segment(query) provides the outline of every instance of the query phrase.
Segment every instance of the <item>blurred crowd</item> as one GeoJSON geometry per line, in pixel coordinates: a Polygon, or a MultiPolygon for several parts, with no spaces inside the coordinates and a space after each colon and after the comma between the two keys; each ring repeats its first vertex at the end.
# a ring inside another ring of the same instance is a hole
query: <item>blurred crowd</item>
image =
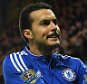
{"type": "MultiPolygon", "coordinates": [[[[17,51],[19,47],[21,48],[23,44],[23,42],[22,42],[22,38],[20,37],[20,32],[19,32],[18,25],[17,26],[18,22],[16,22],[14,23],[14,22],[10,22],[10,24],[9,25],[5,25],[6,28],[4,28],[4,31],[1,32],[1,36],[0,36],[0,45],[1,47],[0,47],[0,56],[2,56],[9,52],[8,51],[12,50],[13,51],[13,50],[16,50],[17,51]]],[[[2,29],[3,29],[3,28],[2,29]]]]}
{"type": "Polygon", "coordinates": [[[53,7],[56,12],[55,12],[57,15],[59,26],[61,30],[62,37],[61,38],[61,44],[60,48],[56,49],[59,51],[64,54],[66,54],[80,58],[84,61],[87,61],[87,10],[86,12],[87,8],[87,0],[79,0],[81,1],[77,0],[57,0],[59,1],[55,0],[51,0],[53,1],[48,3],[53,4],[53,7]]]}

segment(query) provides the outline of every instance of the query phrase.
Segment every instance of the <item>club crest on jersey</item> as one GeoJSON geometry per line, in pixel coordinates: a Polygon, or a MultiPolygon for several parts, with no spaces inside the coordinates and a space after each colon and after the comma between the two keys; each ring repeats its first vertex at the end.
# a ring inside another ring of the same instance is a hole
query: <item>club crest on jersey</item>
{"type": "Polygon", "coordinates": [[[76,74],[72,69],[68,68],[66,69],[64,69],[62,73],[62,74],[65,80],[66,79],[68,81],[74,81],[76,78],[76,74]]]}
{"type": "Polygon", "coordinates": [[[24,83],[34,84],[41,76],[42,78],[41,72],[39,70],[35,73],[33,69],[30,69],[22,73],[22,75],[20,77],[26,82],[24,83]]]}

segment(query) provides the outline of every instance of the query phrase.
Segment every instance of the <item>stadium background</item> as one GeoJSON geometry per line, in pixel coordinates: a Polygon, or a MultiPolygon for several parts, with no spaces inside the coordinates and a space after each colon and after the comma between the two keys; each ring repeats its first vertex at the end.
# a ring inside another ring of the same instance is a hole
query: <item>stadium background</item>
{"type": "Polygon", "coordinates": [[[16,51],[21,50],[25,45],[25,44],[21,37],[19,33],[18,24],[18,20],[21,9],[26,5],[32,2],[45,2],[51,4],[56,12],[57,18],[58,18],[59,26],[61,30],[62,34],[62,39],[61,46],[55,50],[61,52],[59,53],[66,54],[76,57],[80,58],[86,65],[87,63],[87,0],[0,0],[0,84],[4,84],[3,78],[2,65],[3,60],[8,54],[13,52],[16,51]]]}

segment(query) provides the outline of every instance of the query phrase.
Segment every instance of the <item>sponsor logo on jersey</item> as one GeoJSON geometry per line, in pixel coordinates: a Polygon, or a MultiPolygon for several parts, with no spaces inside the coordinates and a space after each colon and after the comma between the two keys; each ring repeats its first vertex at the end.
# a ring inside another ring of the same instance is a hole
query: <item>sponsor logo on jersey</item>
{"type": "Polygon", "coordinates": [[[41,77],[42,77],[41,72],[39,70],[35,73],[33,69],[30,69],[22,73],[22,75],[20,77],[26,82],[24,83],[35,84],[37,80],[41,77]]]}
{"type": "Polygon", "coordinates": [[[87,83],[87,74],[85,74],[84,77],[85,82],[87,83]]]}
{"type": "Polygon", "coordinates": [[[62,73],[62,74],[65,80],[66,79],[68,81],[74,81],[76,78],[76,74],[72,69],[68,68],[66,69],[64,69],[62,73]]]}

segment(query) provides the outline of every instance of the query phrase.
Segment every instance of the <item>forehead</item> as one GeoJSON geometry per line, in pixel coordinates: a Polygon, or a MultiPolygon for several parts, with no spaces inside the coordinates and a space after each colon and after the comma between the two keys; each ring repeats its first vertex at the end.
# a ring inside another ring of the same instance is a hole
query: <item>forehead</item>
{"type": "Polygon", "coordinates": [[[33,19],[35,21],[40,21],[46,19],[56,19],[56,17],[54,13],[52,13],[54,12],[49,9],[40,9],[42,10],[37,10],[31,13],[30,15],[33,19]]]}

